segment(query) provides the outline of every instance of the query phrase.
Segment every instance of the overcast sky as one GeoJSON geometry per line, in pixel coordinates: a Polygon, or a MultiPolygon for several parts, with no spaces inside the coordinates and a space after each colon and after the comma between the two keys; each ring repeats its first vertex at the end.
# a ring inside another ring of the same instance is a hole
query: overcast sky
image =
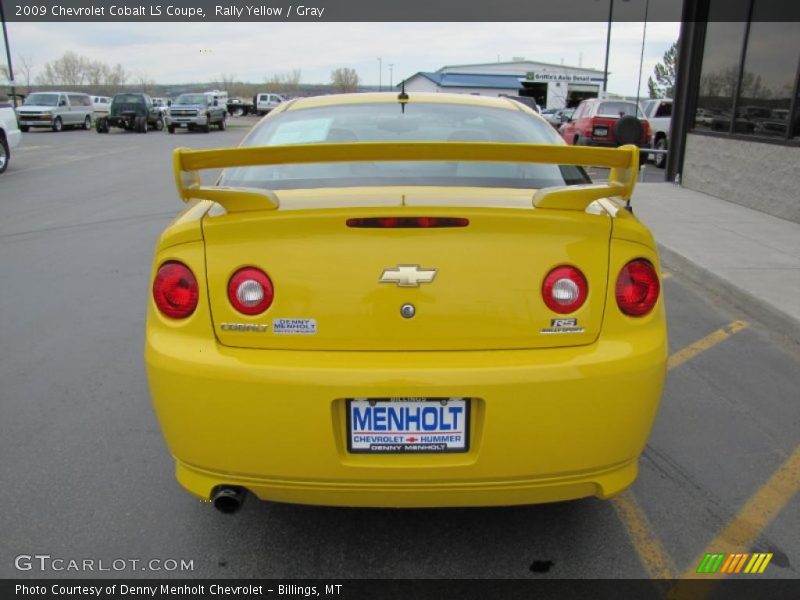
{"type": "MultiPolygon", "coordinates": [[[[445,65],[511,60],[515,57],[567,65],[603,69],[606,35],[606,23],[181,23],[11,23],[7,24],[14,60],[20,54],[32,58],[36,70],[68,50],[112,64],[121,63],[129,73],[144,73],[159,83],[203,82],[218,79],[222,73],[235,74],[238,80],[261,82],[273,75],[300,68],[303,83],[328,83],[331,70],[340,67],[355,67],[364,84],[378,84],[378,57],[382,57],[384,86],[389,82],[389,64],[393,64],[393,83],[420,71],[433,71],[445,65]]],[[[636,94],[643,29],[643,23],[614,23],[609,65],[609,91],[629,95],[636,94]]],[[[671,44],[678,39],[679,23],[648,23],[643,66],[641,94],[647,94],[646,80],[671,44]]]]}

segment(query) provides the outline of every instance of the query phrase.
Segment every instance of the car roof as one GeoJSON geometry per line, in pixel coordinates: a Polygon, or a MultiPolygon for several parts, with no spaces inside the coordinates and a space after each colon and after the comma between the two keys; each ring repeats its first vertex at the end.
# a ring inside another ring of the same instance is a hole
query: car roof
{"type": "MultiPolygon", "coordinates": [[[[513,110],[524,110],[528,107],[506,97],[492,97],[467,94],[406,92],[409,96],[408,103],[418,102],[423,103],[454,104],[480,106],[513,110]]],[[[289,111],[309,108],[333,106],[340,106],[367,103],[398,103],[398,93],[390,92],[341,94],[301,98],[296,100],[285,110],[289,111]]]]}

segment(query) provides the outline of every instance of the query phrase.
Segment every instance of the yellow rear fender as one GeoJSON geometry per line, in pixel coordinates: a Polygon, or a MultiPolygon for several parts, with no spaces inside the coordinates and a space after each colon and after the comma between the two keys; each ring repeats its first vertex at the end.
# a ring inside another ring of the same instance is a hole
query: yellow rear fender
{"type": "Polygon", "coordinates": [[[278,209],[278,198],[270,190],[202,186],[199,170],[269,165],[370,161],[454,161],[477,162],[521,162],[602,167],[611,169],[608,183],[578,186],[562,186],[536,191],[531,203],[539,209],[582,210],[599,198],[614,197],[629,201],[635,185],[639,162],[639,149],[632,145],[615,148],[582,147],[532,144],[469,142],[379,142],[375,143],[313,144],[228,148],[205,150],[175,149],[173,159],[175,179],[180,198],[185,202],[194,199],[214,200],[231,212],[278,209]]]}

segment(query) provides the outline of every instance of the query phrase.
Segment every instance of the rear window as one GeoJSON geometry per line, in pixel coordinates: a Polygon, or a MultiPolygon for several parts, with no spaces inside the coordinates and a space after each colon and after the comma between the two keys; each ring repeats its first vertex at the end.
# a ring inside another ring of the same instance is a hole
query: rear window
{"type": "Polygon", "coordinates": [[[91,106],[92,104],[91,98],[89,96],[80,94],[69,94],[68,96],[71,105],[76,107],[81,106],[91,106]]]}
{"type": "Polygon", "coordinates": [[[134,94],[120,94],[113,97],[113,102],[118,103],[128,103],[126,104],[135,103],[144,103],[144,100],[142,96],[134,94]]]}
{"type": "Polygon", "coordinates": [[[596,115],[601,116],[612,116],[616,117],[629,115],[634,116],[638,116],[638,118],[645,118],[641,111],[637,111],[635,104],[630,102],[601,102],[598,107],[596,115]]]}
{"type": "MultiPolygon", "coordinates": [[[[364,103],[287,111],[258,125],[243,142],[243,146],[270,146],[294,144],[412,141],[447,142],[466,142],[473,141],[548,144],[564,144],[549,123],[518,110],[458,104],[408,103],[404,108],[398,103],[364,103]]],[[[227,185],[276,189],[393,185],[507,187],[533,189],[557,185],[584,183],[590,181],[579,167],[527,163],[439,162],[399,162],[361,162],[245,167],[227,170],[223,175],[222,184],[227,185]]]]}

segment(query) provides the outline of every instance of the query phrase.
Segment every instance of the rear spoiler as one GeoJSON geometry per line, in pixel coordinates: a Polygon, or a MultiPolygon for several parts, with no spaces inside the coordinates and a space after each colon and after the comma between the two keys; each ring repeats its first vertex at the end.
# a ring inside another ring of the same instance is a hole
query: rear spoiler
{"type": "Polygon", "coordinates": [[[175,149],[173,157],[175,180],[180,198],[185,202],[195,199],[211,200],[220,204],[229,212],[278,209],[279,199],[273,191],[261,189],[202,185],[199,170],[269,165],[371,161],[458,161],[481,162],[521,162],[602,167],[612,169],[607,183],[544,188],[537,191],[531,200],[536,208],[584,211],[591,202],[601,198],[617,197],[628,202],[634,189],[639,167],[639,148],[633,145],[612,148],[506,143],[460,142],[382,142],[378,143],[329,143],[260,147],[242,147],[205,150],[175,149]]]}

